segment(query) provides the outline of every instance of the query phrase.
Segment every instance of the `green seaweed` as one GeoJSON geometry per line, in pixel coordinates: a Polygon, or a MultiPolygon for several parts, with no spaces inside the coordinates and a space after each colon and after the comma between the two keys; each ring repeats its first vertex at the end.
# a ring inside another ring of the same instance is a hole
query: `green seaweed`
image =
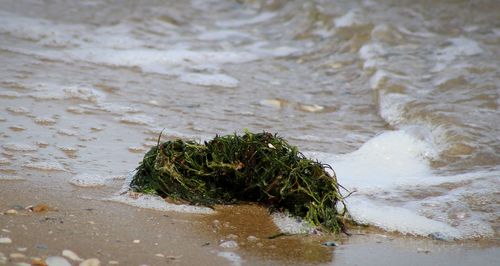
{"type": "Polygon", "coordinates": [[[344,220],[347,216],[347,211],[342,194],[334,172],[331,166],[306,158],[296,147],[289,144],[282,138],[267,132],[253,134],[247,131],[242,135],[235,135],[218,136],[203,143],[192,141],[174,140],[161,143],[159,138],[157,146],[151,148],[145,155],[143,160],[138,167],[131,183],[133,190],[141,192],[153,192],[165,198],[185,201],[195,205],[212,206],[216,204],[231,204],[243,201],[257,202],[274,210],[286,211],[294,216],[301,217],[313,225],[322,227],[328,231],[336,233],[344,230],[344,220]]]}

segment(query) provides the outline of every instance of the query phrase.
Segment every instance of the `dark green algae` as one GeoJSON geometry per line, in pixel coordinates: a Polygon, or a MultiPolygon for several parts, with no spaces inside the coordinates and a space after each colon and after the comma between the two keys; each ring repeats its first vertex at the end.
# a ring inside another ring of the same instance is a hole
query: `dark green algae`
{"type": "Polygon", "coordinates": [[[344,199],[340,191],[343,187],[337,183],[336,175],[331,166],[305,157],[296,147],[289,144],[282,138],[267,132],[251,133],[247,131],[241,136],[236,134],[216,137],[203,143],[194,141],[174,140],[161,143],[149,150],[136,170],[131,186],[135,191],[155,194],[174,200],[186,201],[194,205],[212,206],[216,204],[234,204],[240,202],[256,202],[268,207],[272,211],[284,211],[296,217],[300,217],[314,225],[334,233],[344,231],[344,222],[348,215],[344,199]]]}

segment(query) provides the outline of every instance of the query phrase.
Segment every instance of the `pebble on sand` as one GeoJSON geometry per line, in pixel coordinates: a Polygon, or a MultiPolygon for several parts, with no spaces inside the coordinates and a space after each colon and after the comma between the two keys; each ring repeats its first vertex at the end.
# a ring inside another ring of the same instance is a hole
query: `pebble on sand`
{"type": "Polygon", "coordinates": [[[250,241],[256,241],[260,239],[255,236],[251,235],[247,237],[247,240],[250,241]]]}
{"type": "Polygon", "coordinates": [[[323,111],[325,108],[322,106],[314,104],[315,105],[300,105],[300,110],[308,112],[316,112],[323,111]]]}
{"type": "Polygon", "coordinates": [[[71,265],[65,258],[57,256],[49,256],[45,261],[48,266],[71,266],[71,265]]]}
{"type": "Polygon", "coordinates": [[[30,206],[29,209],[30,211],[38,213],[43,212],[49,211],[53,209],[47,205],[42,203],[43,204],[38,204],[34,206],[30,206]]]}
{"type": "Polygon", "coordinates": [[[31,266],[47,266],[47,264],[40,258],[31,258],[31,266]]]}
{"type": "Polygon", "coordinates": [[[80,263],[79,266],[100,266],[101,264],[101,262],[96,258],[92,258],[88,259],[80,263]]]}
{"type": "Polygon", "coordinates": [[[27,257],[24,254],[20,253],[12,253],[9,255],[10,259],[16,260],[17,259],[23,259],[27,257]]]}
{"type": "Polygon", "coordinates": [[[226,241],[220,244],[219,246],[223,248],[237,248],[238,246],[237,242],[232,240],[228,241],[226,241]]]}
{"type": "Polygon", "coordinates": [[[10,209],[6,211],[5,214],[8,215],[17,215],[18,213],[18,211],[14,209],[10,209]]]}
{"type": "Polygon", "coordinates": [[[10,238],[6,237],[2,237],[1,239],[0,237],[0,244],[8,244],[12,243],[12,240],[10,238]]]}
{"type": "Polygon", "coordinates": [[[74,261],[82,261],[84,260],[80,257],[74,252],[70,250],[63,250],[62,253],[63,256],[68,258],[74,261]]]}
{"type": "Polygon", "coordinates": [[[335,242],[331,241],[328,241],[322,244],[325,246],[331,246],[334,247],[339,245],[335,242]]]}

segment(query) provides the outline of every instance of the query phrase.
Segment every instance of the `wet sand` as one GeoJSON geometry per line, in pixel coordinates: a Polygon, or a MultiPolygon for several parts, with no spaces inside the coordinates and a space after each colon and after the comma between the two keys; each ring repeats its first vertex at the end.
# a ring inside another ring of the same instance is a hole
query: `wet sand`
{"type": "MultiPolygon", "coordinates": [[[[104,266],[118,263],[122,265],[165,265],[169,264],[190,265],[399,265],[498,265],[500,261],[500,250],[497,240],[483,241],[447,242],[388,233],[373,228],[351,227],[352,236],[312,235],[283,236],[272,239],[267,238],[279,232],[265,209],[254,205],[232,206],[219,206],[215,215],[185,214],[144,209],[100,199],[120,188],[119,181],[105,189],[81,189],[65,183],[53,187],[21,181],[2,181],[0,203],[0,236],[12,239],[12,244],[0,244],[0,250],[7,266],[22,262],[31,263],[33,258],[44,260],[50,256],[62,256],[62,251],[67,249],[74,252],[84,259],[98,258],[104,266]],[[47,211],[34,212],[24,208],[38,204],[45,204],[52,208],[47,211]],[[334,241],[338,247],[328,247],[321,245],[327,241],[334,241]],[[224,247],[221,243],[235,243],[238,247],[224,247]],[[10,210],[17,210],[16,214],[10,214],[10,210]]],[[[67,259],[75,266],[80,262],[67,259]]]]}

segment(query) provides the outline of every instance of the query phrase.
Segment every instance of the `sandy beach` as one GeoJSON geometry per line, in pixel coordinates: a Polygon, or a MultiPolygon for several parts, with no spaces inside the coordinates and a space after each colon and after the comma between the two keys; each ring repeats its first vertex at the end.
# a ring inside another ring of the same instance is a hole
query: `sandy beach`
{"type": "MultiPolygon", "coordinates": [[[[43,261],[50,257],[63,257],[73,265],[79,265],[80,261],[63,256],[63,250],[71,250],[82,259],[96,258],[104,265],[293,265],[498,265],[499,259],[498,242],[481,240],[475,241],[449,242],[390,233],[372,228],[350,227],[351,236],[315,235],[284,236],[274,239],[267,239],[278,232],[266,209],[254,205],[238,206],[218,206],[216,214],[185,214],[144,209],[96,199],[106,195],[106,191],[95,190],[90,200],[87,189],[82,193],[81,189],[63,183],[55,188],[21,181],[2,181],[2,196],[0,200],[0,236],[11,239],[12,243],[0,245],[0,264],[18,265],[43,261]],[[24,208],[44,204],[50,208],[36,212],[24,208]],[[322,246],[326,241],[333,241],[339,246],[333,247],[322,246]],[[236,241],[237,247],[223,245],[228,241],[236,241]]],[[[119,189],[119,184],[114,188],[119,189]]]]}
{"type": "Polygon", "coordinates": [[[2,0],[0,7],[0,265],[250,265],[500,265],[500,126],[499,60],[500,56],[499,0],[418,1],[374,0],[366,1],[196,0],[186,1],[132,0],[54,1],[2,0]],[[280,230],[265,208],[254,205],[217,206],[214,210],[167,204],[161,199],[121,193],[146,152],[158,142],[177,139],[203,141],[217,136],[245,132],[275,132],[310,158],[332,166],[341,185],[354,193],[345,201],[353,219],[364,226],[350,226],[348,235],[284,235],[273,239],[280,230]]]}

